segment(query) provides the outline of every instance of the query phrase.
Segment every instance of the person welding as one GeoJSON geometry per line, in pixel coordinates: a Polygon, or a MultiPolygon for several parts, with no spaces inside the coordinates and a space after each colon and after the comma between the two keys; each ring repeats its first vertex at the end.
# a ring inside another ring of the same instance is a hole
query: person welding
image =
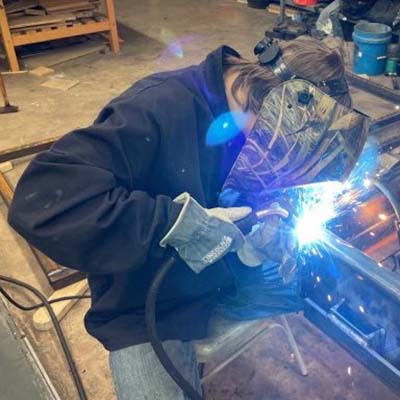
{"type": "MultiPolygon", "coordinates": [[[[256,48],[257,62],[247,61],[231,48],[223,46],[214,51],[199,65],[176,71],[155,74],[139,81],[105,107],[91,126],[71,132],[34,158],[19,181],[9,213],[9,224],[29,242],[58,263],[87,273],[92,299],[91,307],[85,317],[86,330],[110,351],[110,365],[118,399],[177,400],[187,398],[163,369],[148,342],[145,326],[144,306],[147,290],[170,246],[178,252],[180,260],[163,283],[157,305],[158,330],[166,349],[186,378],[201,393],[193,341],[206,337],[208,321],[217,308],[225,310],[227,316],[251,318],[235,311],[235,299],[241,292],[239,274],[243,278],[264,271],[265,266],[274,272],[274,286],[282,299],[296,282],[297,248],[283,219],[287,212],[276,202],[269,205],[278,212],[268,217],[246,236],[234,223],[260,207],[265,194],[271,189],[342,178],[354,163],[365,141],[365,124],[350,109],[351,101],[344,75],[344,66],[340,53],[311,38],[300,38],[279,45],[265,38],[256,48]]],[[[251,314],[256,318],[301,308],[293,297],[283,309],[271,301],[271,292],[263,290],[265,308],[251,314]]],[[[251,304],[253,294],[247,292],[246,299],[251,304]]],[[[262,283],[268,290],[268,276],[262,283]]]]}

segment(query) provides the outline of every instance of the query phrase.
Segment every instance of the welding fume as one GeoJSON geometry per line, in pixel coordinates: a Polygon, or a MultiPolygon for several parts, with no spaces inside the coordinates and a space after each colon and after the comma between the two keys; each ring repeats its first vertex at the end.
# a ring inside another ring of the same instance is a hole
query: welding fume
{"type": "Polygon", "coordinates": [[[107,105],[91,126],[70,132],[54,144],[52,148],[36,156],[19,181],[9,213],[9,223],[29,242],[58,263],[87,273],[93,303],[85,318],[86,330],[110,352],[110,364],[117,398],[175,400],[187,398],[202,399],[202,391],[193,342],[206,337],[210,318],[217,314],[229,320],[261,319],[304,309],[299,289],[303,252],[309,250],[309,244],[319,239],[329,220],[334,217],[337,196],[342,192],[367,139],[368,120],[352,109],[343,61],[339,51],[330,49],[316,39],[301,37],[292,41],[279,43],[266,37],[255,46],[255,61],[247,60],[231,47],[222,46],[208,55],[202,63],[182,70],[158,73],[142,79],[107,105]]]}

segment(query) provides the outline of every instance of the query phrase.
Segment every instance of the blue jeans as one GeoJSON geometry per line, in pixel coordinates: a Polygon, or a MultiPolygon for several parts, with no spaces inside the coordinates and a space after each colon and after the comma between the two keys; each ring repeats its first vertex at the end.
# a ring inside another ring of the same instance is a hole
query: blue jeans
{"type": "MultiPolygon", "coordinates": [[[[116,351],[110,353],[110,364],[116,393],[118,400],[188,400],[181,390],[163,368],[149,343],[132,346],[116,351]]],[[[194,346],[192,342],[167,341],[163,343],[165,349],[173,362],[185,378],[201,393],[201,386],[198,371],[194,346]]]]}

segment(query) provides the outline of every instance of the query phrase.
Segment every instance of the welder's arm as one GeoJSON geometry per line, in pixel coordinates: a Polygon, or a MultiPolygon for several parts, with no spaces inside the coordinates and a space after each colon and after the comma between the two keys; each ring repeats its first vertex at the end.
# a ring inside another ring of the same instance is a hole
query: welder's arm
{"type": "Polygon", "coordinates": [[[65,266],[96,274],[113,273],[145,265],[149,253],[161,258],[166,251],[159,246],[160,241],[172,227],[183,207],[166,196],[152,196],[140,189],[146,186],[159,144],[159,131],[152,115],[138,105],[132,105],[122,101],[117,102],[103,110],[95,124],[88,128],[75,131],[61,139],[49,150],[38,155],[30,164],[18,184],[9,214],[9,223],[29,242],[56,261],[65,266]]]}

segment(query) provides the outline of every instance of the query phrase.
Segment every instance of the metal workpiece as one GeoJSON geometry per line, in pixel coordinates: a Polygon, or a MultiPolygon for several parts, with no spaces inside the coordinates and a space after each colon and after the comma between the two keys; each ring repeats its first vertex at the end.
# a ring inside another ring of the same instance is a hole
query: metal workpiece
{"type": "Polygon", "coordinates": [[[304,316],[318,327],[326,334],[339,344],[360,361],[370,370],[379,377],[387,384],[398,393],[400,390],[400,372],[398,368],[391,363],[375,350],[366,344],[365,340],[351,328],[330,312],[324,309],[308,297],[305,302],[305,307],[304,316]]]}
{"type": "Polygon", "coordinates": [[[385,291],[386,294],[390,294],[395,300],[399,302],[399,313],[400,311],[400,275],[394,276],[393,272],[385,268],[381,265],[358,249],[354,247],[330,232],[327,232],[322,240],[322,245],[328,253],[338,261],[344,264],[355,272],[361,274],[365,278],[385,291]]]}
{"type": "Polygon", "coordinates": [[[385,115],[379,118],[372,120],[369,127],[370,132],[375,134],[376,133],[382,130],[387,129],[393,126],[399,127],[400,121],[400,111],[395,111],[395,112],[388,114],[385,115]]]}
{"type": "MultiPolygon", "coordinates": [[[[368,166],[370,174],[367,182],[361,178],[359,185],[342,193],[337,215],[331,220],[319,241],[304,257],[305,264],[302,276],[302,288],[305,301],[305,316],[327,334],[351,353],[397,392],[400,392],[400,288],[399,257],[400,252],[399,231],[400,208],[398,201],[400,194],[400,166],[396,152],[400,139],[393,137],[396,141],[388,153],[384,153],[379,140],[376,144],[379,162],[371,167],[370,158],[364,160],[368,166]]],[[[388,126],[398,125],[398,114],[388,116],[386,125],[384,119],[378,122],[379,128],[375,131],[384,133],[388,126]]]]}
{"type": "Polygon", "coordinates": [[[388,88],[364,78],[361,77],[347,70],[346,73],[346,78],[348,82],[351,86],[377,96],[394,103],[397,104],[400,102],[400,94],[396,91],[388,88]]]}
{"type": "Polygon", "coordinates": [[[399,134],[400,124],[400,112],[396,112],[375,120],[371,122],[370,127],[370,132],[376,139],[379,144],[381,152],[386,152],[392,154],[399,154],[400,138],[399,134]]]}
{"type": "Polygon", "coordinates": [[[387,269],[381,264],[334,234],[326,232],[317,252],[306,257],[306,264],[303,280],[303,294],[305,298],[305,316],[333,339],[344,347],[395,390],[400,393],[400,349],[399,345],[400,331],[399,317],[400,313],[400,274],[387,269]]]}

